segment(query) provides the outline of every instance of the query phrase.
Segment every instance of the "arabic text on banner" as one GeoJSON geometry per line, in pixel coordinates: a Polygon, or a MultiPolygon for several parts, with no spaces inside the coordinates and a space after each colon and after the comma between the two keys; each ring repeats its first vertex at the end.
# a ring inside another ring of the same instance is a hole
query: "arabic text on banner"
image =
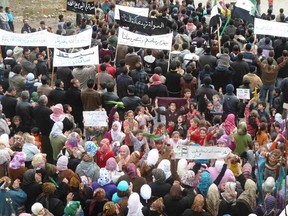
{"type": "Polygon", "coordinates": [[[131,13],[139,15],[144,17],[148,17],[149,13],[149,8],[141,8],[131,7],[119,5],[115,5],[115,14],[114,16],[115,20],[119,20],[120,19],[120,15],[119,10],[120,10],[131,13]]]}
{"type": "Polygon", "coordinates": [[[92,47],[92,48],[84,50],[74,53],[69,53],[63,52],[56,48],[55,47],[53,61],[53,66],[56,67],[76,66],[95,65],[99,64],[99,52],[98,47],[92,47]]]}
{"type": "Polygon", "coordinates": [[[193,160],[206,159],[216,159],[225,158],[231,151],[231,149],[227,147],[219,147],[213,146],[209,147],[201,146],[194,146],[180,145],[176,145],[172,148],[174,149],[175,157],[177,159],[181,159],[181,158],[193,160]]]}
{"type": "Polygon", "coordinates": [[[254,32],[255,34],[264,35],[269,35],[281,37],[288,37],[288,24],[286,23],[277,22],[264,20],[263,19],[255,18],[254,21],[254,32]]]}
{"type": "Polygon", "coordinates": [[[6,31],[0,29],[0,45],[13,46],[46,46],[47,42],[47,38],[46,35],[47,31],[46,30],[40,31],[34,33],[24,34],[15,33],[6,31]]]}
{"type": "Polygon", "coordinates": [[[250,89],[245,89],[237,88],[236,91],[237,98],[242,99],[248,99],[249,101],[250,97],[250,89]]]}
{"type": "Polygon", "coordinates": [[[83,111],[84,126],[87,127],[92,127],[101,126],[106,127],[108,125],[107,120],[108,119],[106,111],[83,111]]]}
{"type": "Polygon", "coordinates": [[[47,47],[54,48],[77,48],[81,47],[90,46],[91,44],[92,33],[92,29],[88,29],[78,34],[68,36],[64,36],[51,33],[47,32],[47,47]]]}
{"type": "Polygon", "coordinates": [[[67,10],[79,13],[91,14],[95,15],[95,8],[94,1],[90,1],[74,0],[67,0],[67,10]]]}
{"type": "Polygon", "coordinates": [[[120,16],[120,23],[121,25],[126,26],[132,31],[136,30],[137,31],[143,32],[149,35],[157,35],[169,33],[169,29],[172,25],[170,21],[168,19],[164,18],[153,18],[141,16],[140,15],[119,10],[120,16]]]}
{"type": "Polygon", "coordinates": [[[122,28],[119,28],[118,39],[118,44],[122,44],[124,45],[137,47],[154,49],[171,50],[173,33],[172,35],[172,33],[162,35],[146,36],[134,33],[133,33],[122,28]]]}

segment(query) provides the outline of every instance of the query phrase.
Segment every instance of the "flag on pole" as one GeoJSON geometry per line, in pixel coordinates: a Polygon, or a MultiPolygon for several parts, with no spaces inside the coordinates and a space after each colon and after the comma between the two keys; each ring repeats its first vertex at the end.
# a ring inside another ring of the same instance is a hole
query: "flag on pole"
{"type": "Polygon", "coordinates": [[[236,5],[235,3],[234,9],[232,15],[233,18],[240,18],[250,23],[254,23],[254,17],[256,10],[256,0],[237,0],[236,5]]]}
{"type": "Polygon", "coordinates": [[[219,19],[221,20],[219,16],[220,16],[218,9],[217,2],[217,0],[214,0],[213,6],[211,12],[211,16],[209,24],[210,27],[216,27],[218,22],[219,25],[219,19]]]}

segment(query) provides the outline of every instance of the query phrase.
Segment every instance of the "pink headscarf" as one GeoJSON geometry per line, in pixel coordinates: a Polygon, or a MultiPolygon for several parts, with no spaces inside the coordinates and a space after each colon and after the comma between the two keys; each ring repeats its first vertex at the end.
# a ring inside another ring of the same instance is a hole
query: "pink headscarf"
{"type": "Polygon", "coordinates": [[[100,143],[100,151],[103,156],[104,156],[110,152],[111,150],[111,148],[109,140],[106,138],[104,139],[102,139],[100,143]]]}
{"type": "Polygon", "coordinates": [[[230,135],[231,131],[232,133],[235,128],[236,128],[235,121],[235,115],[233,114],[229,114],[225,120],[225,121],[222,125],[222,127],[227,135],[230,135]]]}

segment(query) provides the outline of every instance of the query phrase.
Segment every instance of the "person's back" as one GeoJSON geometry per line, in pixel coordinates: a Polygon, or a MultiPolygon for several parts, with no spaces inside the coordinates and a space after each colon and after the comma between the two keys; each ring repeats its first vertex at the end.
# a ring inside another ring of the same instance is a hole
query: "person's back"
{"type": "Polygon", "coordinates": [[[87,82],[90,78],[91,79],[95,80],[95,76],[96,70],[95,66],[91,66],[89,67],[77,67],[73,69],[72,73],[73,77],[79,80],[80,82],[80,89],[84,89],[87,88],[87,82]]]}
{"type": "Polygon", "coordinates": [[[165,84],[167,87],[169,94],[170,97],[180,97],[181,90],[180,83],[181,75],[177,73],[176,66],[176,62],[172,62],[170,67],[170,71],[166,74],[166,82],[165,84]]]}
{"type": "Polygon", "coordinates": [[[138,96],[134,95],[135,93],[135,87],[134,85],[130,85],[127,87],[127,91],[128,95],[122,98],[122,101],[124,105],[125,109],[125,111],[131,110],[135,111],[141,100],[138,96]]]}
{"type": "Polygon", "coordinates": [[[239,107],[239,100],[235,95],[233,92],[234,90],[234,86],[231,84],[230,84],[226,86],[226,94],[224,96],[223,109],[223,113],[222,120],[224,121],[228,115],[228,114],[232,114],[231,113],[235,115],[236,118],[238,113],[239,107]]]}
{"type": "Polygon", "coordinates": [[[127,67],[125,67],[122,69],[122,73],[118,76],[116,80],[117,82],[117,96],[118,94],[119,98],[123,98],[123,97],[127,96],[127,88],[129,85],[133,85],[133,81],[131,77],[129,76],[128,75],[128,71],[127,67]]]}
{"type": "Polygon", "coordinates": [[[101,96],[97,91],[93,89],[94,85],[94,81],[93,79],[89,79],[87,82],[87,88],[81,91],[81,98],[83,106],[83,111],[94,111],[99,108],[102,104],[101,96]]]}

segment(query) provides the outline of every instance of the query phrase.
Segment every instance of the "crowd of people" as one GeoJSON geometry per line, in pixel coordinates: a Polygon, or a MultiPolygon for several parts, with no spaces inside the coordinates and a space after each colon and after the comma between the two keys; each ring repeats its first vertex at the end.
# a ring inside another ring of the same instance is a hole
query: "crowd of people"
{"type": "MultiPolygon", "coordinates": [[[[76,22],[65,20],[64,15],[59,15],[58,29],[54,33],[61,35],[72,35],[92,28],[91,47],[99,46],[99,65],[55,68],[55,78],[51,74],[53,66],[53,50],[42,47],[1,46],[0,71],[0,215],[67,216],[166,216],[245,216],[252,215],[263,216],[286,215],[287,171],[287,135],[286,124],[287,114],[285,105],[288,101],[288,42],[286,38],[254,35],[252,23],[233,17],[233,6],[220,2],[218,6],[222,21],[221,34],[210,30],[209,25],[212,1],[208,0],[205,6],[201,3],[195,5],[193,0],[164,2],[156,0],[118,3],[128,6],[149,7],[149,17],[169,19],[172,23],[173,40],[171,52],[161,50],[133,47],[117,44],[117,34],[120,23],[114,19],[116,5],[109,0],[96,4],[95,16],[89,17],[77,13],[76,22]],[[231,152],[224,158],[197,160],[190,158],[175,158],[175,146],[210,146],[230,148],[231,152]],[[83,120],[83,111],[107,111],[107,127],[88,127],[83,120]],[[246,99],[237,97],[236,88],[249,91],[246,99]]],[[[13,16],[9,8],[0,7],[0,23],[3,30],[14,31],[13,16]]],[[[21,33],[27,34],[42,30],[54,31],[41,20],[39,29],[29,26],[29,19],[24,18],[21,33]]],[[[270,9],[261,18],[283,22],[287,19],[283,8],[277,16],[273,15],[273,1],[269,1],[270,9]]],[[[80,49],[66,50],[66,52],[76,52],[80,49]]]]}

